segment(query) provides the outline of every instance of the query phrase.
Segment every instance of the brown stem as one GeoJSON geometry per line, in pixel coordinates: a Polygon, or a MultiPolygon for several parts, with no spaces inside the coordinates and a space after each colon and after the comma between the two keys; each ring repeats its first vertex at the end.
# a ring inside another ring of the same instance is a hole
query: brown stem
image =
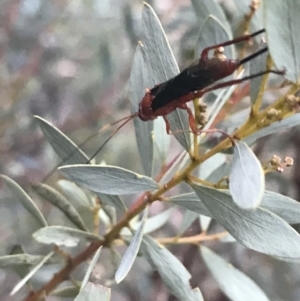
{"type": "MultiPolygon", "coordinates": [[[[82,252],[75,257],[70,259],[64,268],[54,275],[52,279],[36,292],[31,292],[24,301],[38,301],[40,297],[47,295],[59,285],[63,281],[68,278],[70,273],[80,264],[93,254],[100,246],[110,246],[111,242],[116,238],[123,227],[127,227],[130,220],[144,210],[147,205],[161,198],[162,195],[181,182],[187,180],[192,171],[205,161],[217,153],[230,147],[232,144],[230,139],[226,138],[213,148],[200,157],[193,160],[190,163],[183,171],[177,174],[166,184],[160,187],[157,191],[152,194],[143,194],[129,209],[124,216],[114,227],[111,231],[104,236],[104,240],[95,242],[91,244],[82,252]]],[[[252,120],[250,119],[234,133],[233,136],[244,137],[253,133],[256,128],[256,123],[252,126],[252,120]]],[[[285,96],[283,96],[274,103],[272,107],[280,106],[285,96]]],[[[297,85],[294,85],[287,94],[294,94],[298,89],[297,85]]],[[[255,117],[259,118],[267,113],[268,107],[255,117]]]]}

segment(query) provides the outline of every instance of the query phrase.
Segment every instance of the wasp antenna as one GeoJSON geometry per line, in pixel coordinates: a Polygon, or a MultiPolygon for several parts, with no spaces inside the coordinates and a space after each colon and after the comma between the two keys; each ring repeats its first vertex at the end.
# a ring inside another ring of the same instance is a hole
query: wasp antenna
{"type": "MultiPolygon", "coordinates": [[[[125,118],[126,119],[125,122],[124,122],[116,128],[113,132],[106,140],[101,146],[101,147],[97,149],[97,150],[90,158],[86,163],[87,164],[88,164],[92,161],[91,160],[95,158],[95,157],[103,148],[117,132],[126,124],[135,117],[138,116],[137,113],[134,114],[128,117],[122,118],[122,122],[125,118]]],[[[120,121],[119,119],[118,123],[120,121]]]]}
{"type": "Polygon", "coordinates": [[[72,157],[79,151],[80,151],[81,147],[95,137],[101,133],[105,130],[106,130],[110,127],[119,123],[125,120],[127,120],[117,128],[104,144],[97,151],[86,163],[87,164],[99,153],[102,148],[112,137],[118,130],[130,120],[135,117],[139,115],[136,112],[135,114],[122,118],[112,123],[108,124],[104,126],[99,130],[95,133],[91,135],[79,144],[76,149],[60,162],[54,166],[48,174],[43,178],[42,183],[46,182],[55,172],[57,169],[59,167],[69,160],[72,157]]]}
{"type": "Polygon", "coordinates": [[[262,54],[263,54],[263,53],[268,51],[268,47],[266,47],[256,52],[251,55],[248,56],[241,60],[240,59],[240,64],[243,64],[249,61],[262,54]]]}

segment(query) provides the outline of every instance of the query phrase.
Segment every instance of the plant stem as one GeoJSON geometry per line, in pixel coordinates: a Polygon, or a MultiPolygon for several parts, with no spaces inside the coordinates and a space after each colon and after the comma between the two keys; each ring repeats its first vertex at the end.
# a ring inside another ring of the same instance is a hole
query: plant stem
{"type": "MultiPolygon", "coordinates": [[[[197,155],[183,171],[179,172],[166,184],[160,187],[156,192],[142,195],[129,209],[120,221],[105,235],[103,240],[91,243],[86,249],[76,256],[68,260],[66,266],[54,275],[52,279],[36,292],[32,292],[26,297],[24,301],[38,301],[43,296],[47,295],[57,287],[62,282],[68,279],[71,272],[79,265],[85,261],[101,246],[109,246],[113,240],[117,238],[122,228],[127,227],[129,223],[129,221],[145,209],[147,205],[161,198],[162,195],[183,181],[189,180],[189,176],[193,170],[199,166],[202,163],[214,155],[232,146],[232,142],[230,138],[226,138],[212,149],[199,157],[197,155]]],[[[280,109],[284,106],[285,95],[293,94],[299,89],[297,85],[293,85],[287,93],[271,105],[256,115],[251,115],[247,121],[231,136],[240,139],[250,135],[260,128],[267,126],[267,124],[259,123],[266,115],[270,108],[280,109]]],[[[183,238],[179,241],[187,241],[191,238],[183,238]]]]}

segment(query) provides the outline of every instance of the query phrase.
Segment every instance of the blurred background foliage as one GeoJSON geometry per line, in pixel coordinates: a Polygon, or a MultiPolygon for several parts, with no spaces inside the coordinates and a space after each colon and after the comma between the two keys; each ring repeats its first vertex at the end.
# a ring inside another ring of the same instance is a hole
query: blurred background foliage
{"type": "MultiPolygon", "coordinates": [[[[129,78],[133,55],[139,38],[142,5],[141,1],[117,0],[51,0],[0,0],[0,172],[17,181],[21,186],[26,187],[32,182],[41,181],[58,161],[33,119],[33,115],[39,115],[52,123],[78,143],[104,125],[129,114],[129,102],[127,94],[127,82],[129,78]]],[[[277,261],[249,250],[237,244],[220,244],[210,243],[211,247],[256,281],[272,300],[299,300],[300,276],[297,266],[277,261]]],[[[198,32],[199,25],[190,1],[168,0],[162,1],[149,1],[159,17],[180,67],[185,66],[194,56],[195,36],[198,32]]],[[[143,259],[138,259],[126,280],[113,291],[112,300],[175,300],[161,283],[157,273],[149,272],[143,259]]],[[[192,246],[175,246],[170,249],[183,263],[192,274],[191,286],[199,286],[206,300],[223,301],[228,300],[220,291],[209,273],[205,268],[196,247],[192,246]]],[[[105,159],[108,163],[139,171],[140,166],[136,146],[132,122],[109,143],[98,158],[105,159]]],[[[265,139],[257,146],[256,151],[263,158],[269,158],[275,148],[279,154],[294,156],[295,166],[299,166],[299,129],[293,129],[288,134],[265,139]]],[[[272,176],[268,181],[269,188],[299,199],[300,189],[300,169],[293,168],[290,174],[272,176]]],[[[0,300],[10,300],[8,293],[19,278],[2,272],[0,274],[0,300]]],[[[234,13],[233,1],[223,0],[229,18],[238,32],[238,23],[234,13]]],[[[105,138],[106,133],[82,148],[91,155],[105,138]]],[[[107,273],[105,267],[96,272],[101,276],[95,278],[95,282],[103,283],[102,278],[110,279],[113,274],[107,273]]],[[[172,221],[161,234],[174,235],[174,229],[179,223],[172,221]]],[[[10,240],[8,227],[1,227],[2,244],[10,240]]],[[[199,226],[195,225],[189,231],[189,236],[199,231],[199,226]]],[[[179,211],[176,216],[180,220],[181,216],[179,211]]],[[[53,298],[48,300],[62,300],[53,298]]]]}
{"type": "MultiPolygon", "coordinates": [[[[140,28],[142,3],[138,1],[105,0],[83,1],[78,0],[62,1],[47,1],[31,0],[17,1],[1,1],[0,12],[0,60],[1,64],[0,81],[0,172],[11,177],[24,186],[36,181],[40,181],[58,162],[33,119],[33,115],[39,115],[52,123],[78,143],[96,131],[104,125],[129,114],[129,102],[127,94],[127,87],[133,55],[140,36],[140,28]]],[[[160,18],[180,66],[186,64],[195,44],[191,42],[194,36],[185,36],[195,24],[197,20],[189,1],[166,1],[162,3],[158,2],[153,5],[160,18]],[[178,39],[182,39],[182,43],[178,43],[178,39]]],[[[100,155],[111,163],[129,168],[132,164],[136,164],[136,157],[135,137],[119,133],[100,155]]],[[[89,155],[101,144],[108,132],[95,139],[83,148],[89,155]]],[[[131,123],[127,128],[133,129],[131,123]]]]}

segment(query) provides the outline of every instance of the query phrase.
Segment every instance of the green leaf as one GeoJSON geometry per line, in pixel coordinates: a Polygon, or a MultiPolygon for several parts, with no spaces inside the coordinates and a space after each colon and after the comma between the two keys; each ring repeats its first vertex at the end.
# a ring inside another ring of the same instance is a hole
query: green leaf
{"type": "Polygon", "coordinates": [[[36,220],[42,227],[47,226],[47,223],[44,217],[41,212],[38,208],[33,201],[19,185],[14,181],[8,177],[3,175],[0,175],[0,179],[5,183],[11,194],[15,199],[19,201],[22,205],[36,220]]]}
{"type": "Polygon", "coordinates": [[[300,22],[299,14],[300,12],[300,2],[297,0],[265,0],[263,3],[266,33],[267,33],[267,39],[271,55],[277,68],[286,71],[285,77],[294,83],[298,83],[300,78],[300,52],[299,54],[300,44],[299,34],[300,22]]]}
{"type": "Polygon", "coordinates": [[[262,204],[261,202],[261,207],[262,207],[274,213],[286,221],[287,223],[292,224],[296,224],[300,223],[300,203],[288,197],[281,194],[269,191],[266,191],[263,197],[262,204]]]}
{"type": "Polygon", "coordinates": [[[66,196],[72,203],[72,204],[76,209],[83,206],[90,207],[94,207],[94,203],[91,195],[86,195],[88,194],[81,189],[81,188],[74,183],[70,181],[63,179],[57,180],[57,184],[66,196]]]}
{"type": "MultiPolygon", "coordinates": [[[[24,266],[31,266],[36,265],[42,261],[45,257],[45,256],[26,254],[16,254],[12,255],[0,256],[0,266],[1,268],[5,267],[24,266]]],[[[58,263],[58,259],[53,258],[53,259],[48,260],[47,264],[54,263],[58,263]]]]}
{"type": "Polygon", "coordinates": [[[206,265],[218,283],[222,291],[227,295],[230,300],[235,301],[267,301],[269,300],[265,294],[257,284],[250,278],[227,262],[222,258],[209,249],[201,245],[200,251],[201,249],[202,256],[206,265]]]}
{"type": "Polygon", "coordinates": [[[300,235],[283,220],[273,213],[259,207],[255,209],[243,209],[237,206],[233,201],[231,196],[227,193],[221,190],[214,189],[197,185],[191,185],[198,196],[212,214],[213,218],[219,222],[236,240],[245,246],[256,251],[274,256],[295,259],[300,259],[300,235]]]}
{"type": "Polygon", "coordinates": [[[52,147],[59,157],[63,160],[62,164],[66,165],[73,164],[83,164],[89,161],[88,156],[84,152],[79,149],[79,147],[64,134],[54,126],[39,116],[34,116],[48,141],[52,147]]]}
{"type": "Polygon", "coordinates": [[[201,226],[201,230],[203,231],[207,231],[211,224],[213,220],[212,219],[212,218],[202,215],[199,216],[199,221],[201,226]]]}
{"type": "MultiPolygon", "coordinates": [[[[95,229],[94,219],[95,217],[95,212],[94,207],[81,206],[76,209],[83,220],[89,231],[89,232],[93,232],[95,229]]],[[[100,210],[99,215],[101,214],[103,210],[100,210]]],[[[102,214],[100,217],[102,223],[102,214]]]]}
{"type": "Polygon", "coordinates": [[[170,218],[174,211],[173,208],[171,208],[150,217],[146,222],[144,228],[144,233],[147,234],[151,233],[159,229],[167,223],[170,219],[170,218]]]}
{"type": "MultiPolygon", "coordinates": [[[[99,215],[100,221],[104,223],[106,226],[110,227],[116,223],[117,216],[116,213],[116,208],[112,206],[108,205],[105,205],[100,208],[103,209],[99,211],[99,215]]],[[[116,196],[111,196],[114,197],[116,196]]]]}
{"type": "Polygon", "coordinates": [[[177,235],[179,238],[191,225],[199,216],[200,215],[196,212],[190,210],[186,210],[184,213],[182,221],[178,232],[177,235]]]}
{"type": "Polygon", "coordinates": [[[194,212],[196,212],[199,214],[211,217],[211,213],[209,212],[204,204],[195,193],[185,193],[187,194],[182,194],[168,198],[168,201],[175,205],[177,205],[194,212]]]}
{"type": "MultiPolygon", "coordinates": [[[[169,220],[173,212],[173,208],[170,208],[151,217],[147,219],[145,223],[143,232],[144,234],[148,234],[157,230],[166,224],[169,220]]],[[[143,221],[142,220],[134,223],[130,223],[131,228],[136,231],[140,226],[143,221]]],[[[120,234],[123,235],[130,236],[132,235],[130,230],[126,228],[123,228],[120,234]]]]}
{"type": "Polygon", "coordinates": [[[62,298],[75,298],[79,293],[79,288],[76,286],[69,286],[61,288],[54,290],[51,294],[51,296],[54,296],[62,298]]]}
{"type": "Polygon", "coordinates": [[[51,226],[42,228],[35,232],[33,236],[38,242],[46,244],[53,244],[61,246],[72,247],[77,246],[80,242],[85,241],[98,241],[102,239],[100,236],[90,233],[75,229],[62,226],[51,226]]]}
{"type": "Polygon", "coordinates": [[[159,183],[163,184],[167,182],[173,178],[174,174],[175,173],[188,163],[190,159],[188,152],[184,151],[182,151],[180,155],[179,154],[177,158],[175,161],[166,172],[162,177],[159,182],[159,183]]]}
{"type": "Polygon", "coordinates": [[[51,252],[41,260],[40,263],[35,266],[20,282],[16,285],[14,287],[10,294],[10,296],[11,296],[18,292],[27,282],[43,265],[47,262],[54,253],[55,252],[51,252]]]}
{"type": "MultiPolygon", "coordinates": [[[[211,15],[209,15],[204,22],[200,30],[196,46],[196,53],[200,55],[205,48],[217,44],[222,43],[229,40],[230,39],[230,35],[229,34],[217,18],[211,15]]],[[[232,58],[234,55],[234,50],[233,46],[229,46],[224,48],[224,54],[225,54],[227,58],[232,58]]]]}
{"type": "Polygon", "coordinates": [[[188,120],[188,116],[187,112],[183,110],[178,109],[173,112],[167,115],[167,118],[170,124],[171,132],[175,133],[174,136],[183,148],[188,152],[191,146],[190,130],[188,120]]]}
{"type": "Polygon", "coordinates": [[[96,192],[97,195],[104,204],[108,205],[120,210],[123,213],[125,213],[127,209],[127,208],[122,199],[117,195],[113,195],[98,193],[96,192]]]}
{"type": "Polygon", "coordinates": [[[83,288],[78,295],[74,300],[75,301],[101,301],[110,301],[111,297],[111,289],[100,285],[96,285],[90,282],[88,282],[83,288]]]}
{"type": "Polygon", "coordinates": [[[127,275],[132,267],[138,253],[142,240],[144,232],[144,228],[145,224],[148,214],[148,207],[146,207],[144,211],[143,217],[141,222],[137,230],[131,240],[130,244],[122,258],[121,262],[115,274],[115,279],[116,283],[120,283],[127,275]]]}
{"type": "MultiPolygon", "coordinates": [[[[179,70],[175,59],[160,23],[154,11],[148,4],[144,4],[142,19],[142,30],[143,38],[137,49],[134,59],[130,80],[131,89],[131,99],[133,107],[133,112],[136,112],[139,104],[145,94],[145,89],[154,87],[156,85],[162,83],[178,74],[179,70]]],[[[151,121],[143,122],[136,118],[134,119],[139,149],[143,165],[149,164],[145,171],[146,175],[150,176],[152,171],[153,149],[153,141],[152,134],[153,126],[150,127],[151,121]],[[149,158],[151,163],[151,170],[149,162],[149,158]],[[151,150],[151,158],[149,155],[151,150]]],[[[190,137],[188,132],[189,126],[187,114],[181,110],[176,111],[168,115],[172,131],[182,130],[183,131],[175,135],[176,139],[180,142],[185,149],[189,149],[190,141],[190,137]]]]}
{"type": "Polygon", "coordinates": [[[101,253],[102,247],[103,246],[100,246],[94,255],[92,260],[89,265],[88,269],[85,275],[81,285],[81,290],[83,289],[86,284],[87,284],[91,274],[98,260],[101,253]]]}
{"type": "Polygon", "coordinates": [[[214,183],[218,182],[219,180],[229,174],[230,167],[228,163],[229,162],[224,162],[224,163],[215,169],[206,179],[208,181],[214,183]]]}
{"type": "MultiPolygon", "coordinates": [[[[209,129],[220,111],[228,99],[230,98],[236,87],[236,85],[233,85],[228,88],[223,88],[214,102],[210,108],[208,114],[208,121],[204,127],[204,130],[209,129]]],[[[243,70],[238,74],[237,79],[243,78],[242,77],[244,73],[244,70],[243,70]]]]}
{"type": "MultiPolygon", "coordinates": [[[[119,196],[103,194],[99,193],[95,194],[87,190],[85,191],[78,186],[74,183],[67,180],[58,180],[58,184],[62,190],[67,196],[68,200],[70,200],[78,212],[86,211],[87,212],[95,207],[95,203],[96,195],[100,198],[100,200],[103,204],[114,207],[124,213],[127,209],[123,201],[119,196]]],[[[88,224],[86,221],[84,224],[88,224]]]]}
{"type": "Polygon", "coordinates": [[[161,278],[164,283],[168,288],[172,294],[182,301],[203,301],[203,298],[199,288],[192,289],[189,282],[191,277],[189,273],[179,260],[169,251],[164,247],[158,244],[149,236],[145,235],[142,242],[141,247],[141,251],[148,261],[153,268],[153,269],[157,270],[161,278]]]}
{"type": "Polygon", "coordinates": [[[164,164],[167,158],[170,144],[170,141],[171,135],[167,135],[166,130],[166,126],[164,121],[163,118],[159,118],[155,121],[154,126],[154,137],[155,149],[156,158],[160,159],[160,164],[164,164]]]}
{"type": "MultiPolygon", "coordinates": [[[[130,78],[130,89],[131,111],[133,113],[137,112],[139,108],[139,104],[142,100],[145,94],[145,90],[149,84],[147,81],[148,75],[147,64],[144,57],[144,50],[142,44],[138,44],[133,60],[132,68],[130,78]]],[[[134,121],[135,130],[138,148],[143,168],[146,175],[151,176],[153,168],[153,159],[154,155],[153,146],[153,139],[152,135],[153,129],[153,122],[149,121],[145,122],[136,117],[133,121],[134,121]]]]}
{"type": "Polygon", "coordinates": [[[88,231],[88,230],[83,221],[81,217],[77,211],[63,195],[59,193],[59,192],[48,185],[39,183],[39,184],[32,185],[33,190],[39,195],[46,200],[61,210],[75,226],[84,231],[88,231]]]}
{"type": "MultiPolygon", "coordinates": [[[[227,161],[227,155],[226,155],[222,153],[217,153],[212,157],[207,160],[200,165],[200,170],[198,174],[199,178],[204,179],[206,179],[216,170],[227,161]]],[[[221,177],[218,177],[218,181],[220,178],[221,177]]]]}
{"type": "MultiPolygon", "coordinates": [[[[143,36],[142,41],[145,50],[144,55],[148,70],[149,81],[153,81],[147,88],[151,88],[173,77],[179,73],[179,69],[173,53],[168,42],[160,22],[156,14],[150,5],[144,2],[143,15],[142,14],[143,26],[143,36]]],[[[187,150],[189,150],[191,144],[190,139],[188,117],[185,111],[178,109],[167,116],[168,121],[169,120],[172,132],[177,132],[174,136],[183,147],[187,150]]],[[[141,150],[145,152],[145,149],[141,150]]]]}
{"type": "Polygon", "coordinates": [[[122,168],[111,166],[102,166],[80,165],[73,165],[59,168],[60,171],[71,180],[80,185],[93,191],[97,193],[112,194],[114,195],[131,194],[144,191],[157,189],[158,187],[157,183],[152,179],[122,168]]]}
{"type": "Polygon", "coordinates": [[[250,148],[244,143],[240,141],[237,141],[234,146],[234,152],[232,160],[231,169],[229,176],[229,189],[233,199],[236,204],[241,207],[247,209],[254,208],[258,206],[261,202],[265,187],[265,182],[264,173],[261,166],[260,162],[250,148]]]}
{"type": "MultiPolygon", "coordinates": [[[[281,194],[269,191],[265,191],[260,206],[261,208],[272,212],[280,217],[290,224],[295,224],[300,223],[300,203],[288,197],[281,194]]],[[[196,194],[192,192],[171,197],[167,200],[174,204],[182,207],[189,210],[194,213],[201,214],[205,216],[212,217],[212,214],[208,210],[203,203],[196,194]]],[[[221,190],[222,192],[230,196],[229,190],[221,190]]],[[[192,219],[192,217],[189,218],[192,219]]]]}
{"type": "Polygon", "coordinates": [[[231,28],[223,11],[221,7],[217,1],[213,0],[192,0],[192,4],[196,14],[198,18],[198,22],[200,23],[200,27],[205,21],[209,15],[213,15],[214,16],[219,20],[223,27],[225,27],[228,32],[229,34],[230,32],[230,37],[232,36],[231,32],[231,28]]]}
{"type": "Polygon", "coordinates": [[[252,145],[256,140],[274,133],[278,134],[280,131],[289,129],[300,124],[300,113],[298,113],[279,121],[273,123],[269,126],[262,129],[249,136],[244,139],[244,142],[248,144],[248,145],[252,145]]]}
{"type": "Polygon", "coordinates": [[[34,263],[31,265],[35,265],[39,263],[43,258],[43,256],[36,256],[39,258],[35,261],[31,259],[33,259],[30,254],[25,254],[24,248],[20,244],[16,244],[12,246],[11,250],[9,250],[8,255],[9,256],[2,256],[0,259],[0,267],[11,266],[21,279],[25,277],[28,274],[30,265],[26,264],[29,263],[34,263]],[[30,256],[25,256],[28,255],[30,256]]]}

